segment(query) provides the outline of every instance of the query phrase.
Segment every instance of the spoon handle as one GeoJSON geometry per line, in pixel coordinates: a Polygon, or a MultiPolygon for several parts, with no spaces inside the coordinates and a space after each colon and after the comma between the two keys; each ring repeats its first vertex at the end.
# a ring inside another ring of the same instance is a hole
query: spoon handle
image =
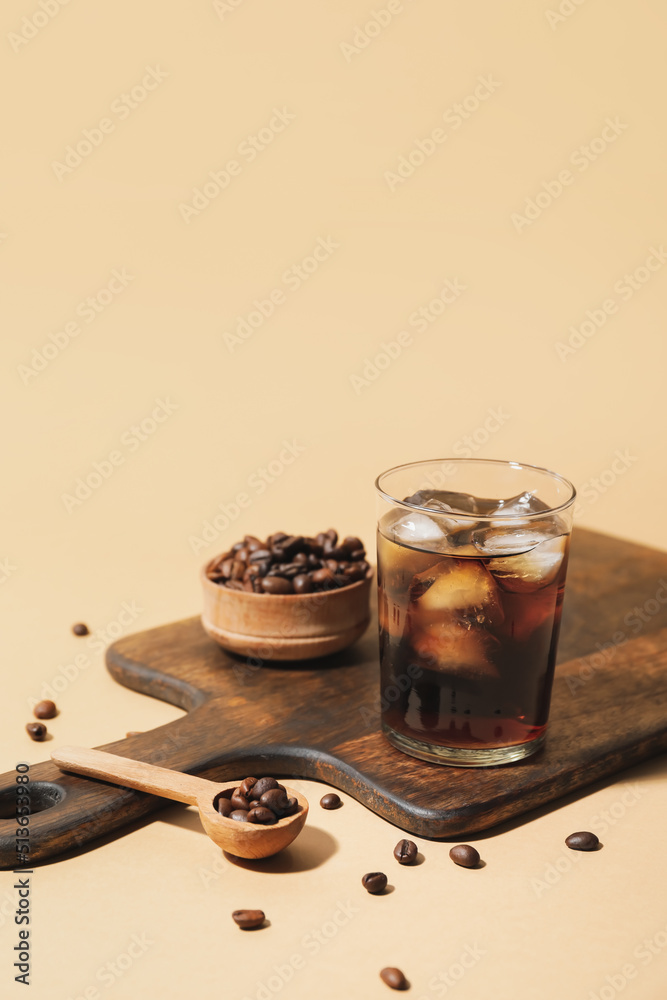
{"type": "Polygon", "coordinates": [[[192,775],[97,750],[79,747],[65,746],[53,752],[50,757],[61,769],[90,777],[103,779],[112,783],[185,803],[196,804],[198,797],[209,793],[216,788],[215,783],[192,775]]]}

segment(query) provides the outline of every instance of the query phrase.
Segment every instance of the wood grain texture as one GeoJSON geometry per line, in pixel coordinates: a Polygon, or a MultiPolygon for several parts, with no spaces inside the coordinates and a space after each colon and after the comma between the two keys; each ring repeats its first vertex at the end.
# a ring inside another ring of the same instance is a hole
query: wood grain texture
{"type": "MultiPolygon", "coordinates": [[[[118,683],[182,707],[188,715],[156,730],[113,743],[101,749],[220,781],[251,774],[317,778],[342,789],[403,830],[425,837],[466,836],[546,803],[667,749],[667,628],[662,627],[667,599],[667,554],[578,528],[573,535],[561,640],[546,748],[521,763],[484,770],[450,768],[415,760],[392,748],[380,734],[377,706],[380,679],[375,627],[356,645],[323,661],[275,663],[262,667],[225,653],[205,634],[197,617],[124,638],[108,649],[107,666],[118,683]]],[[[50,762],[31,767],[36,808],[62,800],[33,815],[31,825],[32,864],[115,830],[158,807],[163,799],[62,773],[50,762]]],[[[14,867],[14,822],[0,818],[0,865],[14,867]]],[[[14,785],[14,773],[0,777],[0,817],[7,816],[14,785]]]]}
{"type": "Polygon", "coordinates": [[[361,637],[368,627],[370,619],[369,604],[374,572],[370,569],[365,579],[336,590],[306,594],[270,595],[231,590],[207,579],[206,566],[200,575],[203,592],[202,624],[207,634],[225,649],[244,656],[258,656],[273,660],[291,660],[313,659],[340,651],[361,637]]]}

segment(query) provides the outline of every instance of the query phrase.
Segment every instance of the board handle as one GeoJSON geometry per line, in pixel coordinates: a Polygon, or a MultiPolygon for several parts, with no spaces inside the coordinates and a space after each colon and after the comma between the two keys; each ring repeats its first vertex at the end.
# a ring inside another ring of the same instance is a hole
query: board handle
{"type": "Polygon", "coordinates": [[[194,805],[201,796],[214,794],[218,786],[206,779],[98,750],[79,747],[65,746],[53,752],[50,757],[61,769],[89,777],[98,778],[129,788],[194,805]]]}

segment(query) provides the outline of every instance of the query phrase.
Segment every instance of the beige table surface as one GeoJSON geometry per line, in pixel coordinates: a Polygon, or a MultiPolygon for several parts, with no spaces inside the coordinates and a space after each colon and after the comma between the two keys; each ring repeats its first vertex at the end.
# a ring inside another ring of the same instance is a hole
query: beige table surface
{"type": "MultiPolygon", "coordinates": [[[[4,313],[0,397],[4,411],[0,607],[2,611],[0,770],[40,760],[57,744],[98,745],[175,719],[178,710],[116,686],[102,667],[107,639],[198,613],[198,566],[247,532],[342,530],[373,542],[373,478],[391,464],[449,454],[512,458],[556,468],[579,486],[577,523],[667,549],[664,513],[664,313],[667,224],[664,176],[664,12],[649,0],[482,4],[422,0],[159,3],[5,0],[0,17],[4,34],[0,239],[4,313]],[[24,733],[30,701],[56,682],[60,715],[50,725],[52,743],[32,744],[24,733]],[[77,640],[69,627],[86,620],[93,637],[77,640]]],[[[32,887],[32,998],[379,998],[388,994],[377,973],[387,964],[404,968],[416,998],[664,1000],[667,975],[667,910],[664,862],[667,792],[664,757],[511,827],[476,838],[487,867],[469,873],[450,864],[447,844],[420,842],[424,864],[403,870],[390,857],[399,832],[347,796],[337,813],[318,809],[324,786],[301,780],[313,814],[300,842],[261,872],[228,862],[203,835],[191,810],[172,807],[122,836],[34,871],[32,887]],[[229,915],[237,907],[263,907],[271,925],[253,934],[238,931],[229,915]],[[564,836],[587,827],[599,833],[605,848],[590,856],[567,852],[564,836]],[[363,892],[359,876],[378,867],[387,871],[395,891],[379,899],[363,892]]],[[[16,894],[11,873],[0,874],[0,996],[26,995],[13,976],[16,894]]]]}

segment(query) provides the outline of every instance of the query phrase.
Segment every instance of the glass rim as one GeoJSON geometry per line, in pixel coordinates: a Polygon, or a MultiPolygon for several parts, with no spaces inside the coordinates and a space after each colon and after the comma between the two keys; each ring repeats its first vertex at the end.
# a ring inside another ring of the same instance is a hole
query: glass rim
{"type": "Polygon", "coordinates": [[[452,458],[430,459],[400,464],[392,467],[379,474],[374,483],[377,493],[384,499],[394,505],[410,511],[420,511],[432,516],[448,516],[455,519],[467,518],[476,522],[493,520],[503,518],[508,522],[538,519],[564,511],[572,505],[577,495],[575,487],[567,478],[547,468],[512,460],[456,457],[452,458]],[[382,479],[394,472],[419,466],[439,465],[452,463],[460,466],[475,463],[482,465],[491,465],[517,468],[545,474],[565,485],[570,491],[570,497],[561,504],[548,508],[547,510],[508,515],[501,512],[483,515],[473,513],[436,511],[434,509],[400,500],[385,491],[380,484],[382,479]]]}

